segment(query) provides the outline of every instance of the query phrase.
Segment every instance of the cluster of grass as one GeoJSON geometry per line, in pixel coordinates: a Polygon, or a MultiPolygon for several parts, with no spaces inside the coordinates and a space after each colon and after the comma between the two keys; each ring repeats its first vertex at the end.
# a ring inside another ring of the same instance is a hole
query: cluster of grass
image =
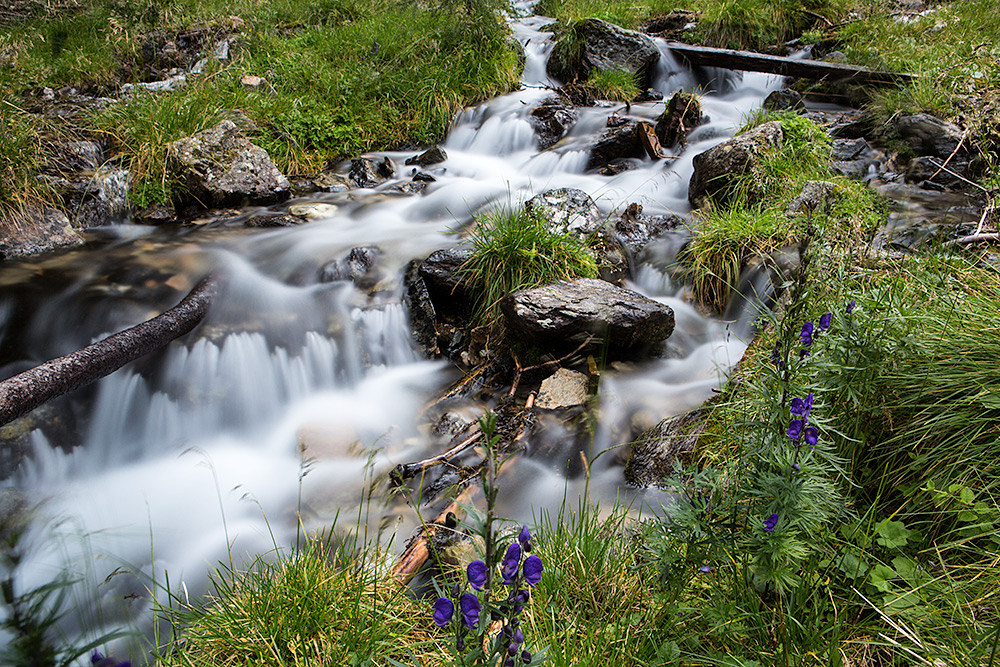
{"type": "Polygon", "coordinates": [[[780,147],[767,152],[744,174],[732,180],[730,203],[710,211],[699,219],[695,235],[685,252],[695,299],[716,309],[724,307],[742,269],[750,257],[768,257],[775,251],[798,242],[810,222],[829,239],[853,240],[873,230],[881,220],[883,209],[876,194],[865,185],[837,175],[830,169],[830,139],[824,130],[807,118],[791,112],[760,113],[751,118],[740,131],[744,131],[765,122],[776,121],[781,123],[784,137],[780,147]],[[785,214],[786,208],[807,182],[818,180],[834,183],[836,189],[830,203],[810,216],[785,214]]]}
{"type": "MultiPolygon", "coordinates": [[[[143,76],[142,44],[152,33],[203,26],[209,35],[222,34],[235,14],[244,23],[233,39],[230,60],[217,62],[201,75],[191,75],[185,88],[164,94],[136,94],[130,101],[113,103],[82,122],[81,130],[106,138],[133,168],[133,189],[142,204],[165,200],[173,185],[165,180],[163,161],[166,143],[198,131],[239,110],[255,125],[250,137],[269,151],[281,169],[294,173],[317,171],[330,162],[365,151],[432,142],[443,135],[452,116],[462,106],[509,90],[518,80],[520,53],[509,39],[496,1],[486,0],[472,2],[406,3],[395,0],[331,0],[260,2],[249,0],[197,2],[193,0],[83,0],[53,18],[28,20],[0,34],[0,49],[10,64],[0,68],[0,92],[13,99],[33,87],[73,85],[96,91],[112,89],[143,76]],[[267,78],[265,90],[247,92],[239,81],[246,72],[267,78]]],[[[215,46],[211,37],[205,47],[206,54],[215,46]]]]}
{"type": "Polygon", "coordinates": [[[474,318],[477,324],[491,326],[500,320],[499,302],[507,295],[517,290],[564,279],[597,277],[598,269],[595,257],[585,242],[568,232],[556,233],[551,230],[547,210],[543,205],[530,208],[504,206],[478,217],[469,235],[473,253],[461,268],[463,279],[476,287],[478,297],[474,318]]]}
{"type": "Polygon", "coordinates": [[[595,70],[591,72],[586,82],[587,87],[595,98],[605,100],[621,102],[629,101],[638,95],[641,91],[634,75],[626,70],[615,69],[609,70],[595,70]]]}

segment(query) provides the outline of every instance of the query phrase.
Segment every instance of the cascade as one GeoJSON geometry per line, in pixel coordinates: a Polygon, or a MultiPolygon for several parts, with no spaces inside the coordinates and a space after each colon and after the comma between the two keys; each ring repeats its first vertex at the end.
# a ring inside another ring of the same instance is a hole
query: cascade
{"type": "MultiPolygon", "coordinates": [[[[443,145],[449,156],[423,195],[398,196],[377,189],[314,195],[298,203],[328,204],[327,213],[302,226],[260,231],[215,220],[197,230],[122,226],[103,230],[101,242],[54,257],[11,263],[0,268],[0,368],[7,376],[37,361],[68,352],[170,305],[208,269],[223,273],[225,287],[203,323],[193,334],[52,405],[53,412],[76,425],[77,438],[58,442],[38,429],[30,436],[30,455],[2,484],[38,506],[35,555],[23,569],[23,586],[41,585],[66,568],[82,577],[97,618],[74,620],[97,634],[127,622],[149,623],[145,588],[151,580],[183,583],[192,596],[204,591],[214,565],[288,546],[296,535],[298,516],[310,528],[335,524],[378,532],[387,522],[402,543],[416,520],[392,506],[358,509],[367,481],[396,465],[433,452],[419,415],[425,403],[458,375],[447,363],[422,360],[412,346],[399,280],[370,294],[347,282],[319,282],[322,265],[362,245],[380,248],[379,270],[386,278],[400,277],[408,262],[460,242],[458,234],[483,207],[523,200],[554,187],[578,188],[590,194],[604,215],[617,217],[634,201],[650,213],[690,213],[687,196],[693,156],[724,140],[781,80],[766,75],[719,76],[715,91],[699,90],[709,122],[696,130],[678,161],[643,161],[639,168],[610,177],[584,172],[588,151],[615,106],[584,107],[568,136],[548,151],[539,151],[528,113],[552,92],[544,63],[552,47],[542,16],[513,19],[514,36],[525,46],[524,88],[459,113],[443,145]],[[120,567],[147,577],[107,576],[120,567]]],[[[633,288],[674,308],[678,324],[662,358],[605,372],[601,387],[600,424],[588,457],[620,444],[636,423],[655,422],[701,404],[742,354],[751,335],[745,310],[729,313],[740,325],[705,317],[685,302],[667,267],[678,249],[674,246],[637,256],[633,288]]],[[[515,463],[500,499],[500,514],[525,521],[589,489],[592,499],[610,503],[623,494],[642,500],[642,493],[625,490],[621,465],[603,455],[591,469],[589,483],[562,459],[523,457],[515,463]]],[[[706,85],[681,67],[658,39],[661,57],[653,85],[668,99],[672,91],[706,85]]],[[[663,102],[632,105],[632,115],[655,121],[663,102]]],[[[412,152],[386,152],[399,168],[412,152]]]]}

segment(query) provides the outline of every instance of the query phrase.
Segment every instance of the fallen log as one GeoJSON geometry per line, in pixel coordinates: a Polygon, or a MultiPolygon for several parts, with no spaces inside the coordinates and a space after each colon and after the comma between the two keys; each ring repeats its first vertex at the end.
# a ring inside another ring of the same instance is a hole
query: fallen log
{"type": "Polygon", "coordinates": [[[716,67],[733,70],[753,71],[797,77],[880,86],[896,86],[914,82],[917,77],[911,74],[871,70],[858,66],[769,55],[753,52],[690,45],[677,42],[669,42],[668,46],[672,52],[685,59],[690,65],[716,67]]]}
{"type": "Polygon", "coordinates": [[[199,282],[190,293],[175,306],[155,317],[79,350],[31,368],[0,383],[0,426],[27,413],[51,399],[84,386],[113,372],[130,362],[162,347],[174,339],[191,331],[203,318],[217,291],[218,279],[211,274],[199,282]]]}
{"type": "Polygon", "coordinates": [[[405,585],[411,580],[431,556],[434,543],[442,534],[455,531],[457,524],[456,518],[461,514],[461,506],[468,503],[477,487],[473,486],[468,486],[460,492],[458,496],[441,511],[432,522],[425,524],[418,533],[412,538],[392,569],[390,577],[405,585]]]}

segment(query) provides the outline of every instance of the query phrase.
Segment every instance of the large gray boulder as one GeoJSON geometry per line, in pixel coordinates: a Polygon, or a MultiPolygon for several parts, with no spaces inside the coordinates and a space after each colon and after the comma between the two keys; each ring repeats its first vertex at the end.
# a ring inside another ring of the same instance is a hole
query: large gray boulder
{"type": "Polygon", "coordinates": [[[783,130],[779,121],[772,121],[758,126],[720,144],[696,156],[693,160],[694,169],[689,186],[689,201],[696,207],[705,206],[709,200],[717,204],[723,204],[729,201],[732,195],[731,187],[735,178],[751,170],[753,166],[768,149],[779,147],[783,139],[783,130]]]}
{"type": "Polygon", "coordinates": [[[565,136],[576,121],[577,117],[576,109],[557,96],[548,99],[531,111],[531,117],[529,121],[534,129],[538,138],[539,148],[544,150],[552,146],[565,136]]]}
{"type": "Polygon", "coordinates": [[[627,30],[598,19],[585,19],[578,22],[558,40],[547,63],[547,71],[551,76],[566,82],[586,80],[594,70],[623,70],[635,75],[641,87],[646,87],[653,67],[659,58],[659,51],[651,39],[641,33],[627,30]]]}
{"type": "Polygon", "coordinates": [[[647,155],[640,136],[640,127],[643,123],[629,118],[622,124],[606,129],[599,137],[591,149],[586,169],[591,170],[598,169],[618,160],[630,158],[639,160],[647,155]]]}
{"type": "Polygon", "coordinates": [[[589,336],[595,336],[594,346],[607,342],[611,348],[626,349],[661,341],[670,336],[674,327],[674,314],[671,308],[630,290],[623,289],[601,280],[579,279],[571,281],[562,281],[514,292],[501,300],[501,309],[511,330],[533,344],[565,347],[580,344],[589,336]]]}
{"type": "Polygon", "coordinates": [[[288,197],[290,190],[289,181],[277,168],[264,150],[250,142],[233,121],[225,120],[215,126],[192,136],[167,144],[167,167],[194,199],[207,206],[228,206],[279,201],[288,197]]]}

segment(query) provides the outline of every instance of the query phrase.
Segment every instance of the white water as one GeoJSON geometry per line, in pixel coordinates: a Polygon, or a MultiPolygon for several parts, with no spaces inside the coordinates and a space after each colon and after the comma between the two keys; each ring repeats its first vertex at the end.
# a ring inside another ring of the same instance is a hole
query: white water
{"type": "MultiPolygon", "coordinates": [[[[364,244],[379,246],[384,275],[396,276],[409,261],[461,241],[457,234],[483,206],[521,201],[553,187],[573,187],[589,192],[605,215],[616,217],[630,202],[640,202],[647,213],[689,213],[686,196],[693,156],[725,139],[780,81],[752,73],[701,99],[710,122],[696,131],[679,161],[645,161],[641,168],[611,177],[583,173],[589,147],[616,106],[582,109],[570,135],[550,151],[538,152],[528,112],[551,93],[543,65],[552,45],[539,17],[514,21],[515,36],[526,46],[525,88],[459,113],[444,146],[450,158],[433,169],[439,178],[421,195],[401,196],[366,190],[314,197],[311,201],[337,205],[332,215],[298,227],[263,232],[207,230],[129,252],[142,238],[123,229],[120,242],[101,257],[81,255],[77,271],[25,325],[32,333],[29,354],[42,358],[77,348],[100,334],[137,321],[163,305],[124,299],[102,275],[120,262],[143,262],[184,278],[187,285],[211,268],[222,272],[226,285],[200,329],[143,364],[125,368],[100,382],[83,437],[69,453],[51,446],[39,431],[32,434],[34,454],[7,483],[41,508],[35,556],[23,567],[21,586],[39,585],[66,568],[85,577],[82,595],[100,617],[78,621],[93,633],[129,621],[144,625],[146,582],[130,574],[104,579],[118,567],[198,593],[206,589],[208,572],[218,563],[289,546],[294,538],[299,511],[307,527],[362,525],[374,534],[385,520],[403,541],[416,520],[392,507],[371,506],[363,522],[357,516],[367,481],[398,463],[418,459],[441,446],[421,428],[421,407],[458,375],[444,362],[423,361],[414,353],[398,285],[371,298],[345,283],[317,284],[314,277],[322,264],[364,244]]],[[[601,423],[596,440],[581,452],[568,444],[561,458],[521,458],[511,463],[498,509],[505,515],[523,521],[582,493],[588,480],[573,469],[581,453],[592,463],[589,494],[601,502],[642,495],[624,488],[622,468],[609,451],[630,440],[637,430],[702,403],[747,346],[724,323],[704,318],[682,299],[678,288],[659,269],[641,266],[632,287],[673,307],[678,324],[664,359],[604,373],[601,388],[601,423]]],[[[697,89],[699,83],[674,60],[662,45],[655,86],[668,98],[678,88],[697,89]]],[[[663,103],[632,104],[631,116],[652,120],[663,111],[663,103]]],[[[0,299],[0,335],[11,327],[11,302],[0,299]]],[[[403,161],[414,153],[385,153],[407,177],[403,161]]]]}

